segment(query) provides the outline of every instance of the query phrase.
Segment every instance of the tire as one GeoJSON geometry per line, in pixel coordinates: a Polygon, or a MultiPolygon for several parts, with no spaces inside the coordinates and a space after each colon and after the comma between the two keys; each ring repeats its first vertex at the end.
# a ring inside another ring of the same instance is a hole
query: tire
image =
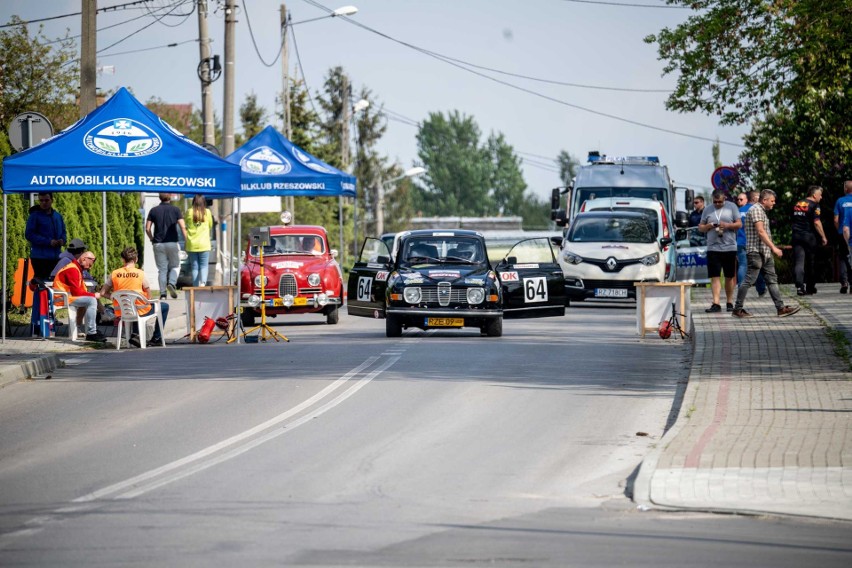
{"type": "Polygon", "coordinates": [[[394,315],[388,314],[386,317],[386,336],[390,338],[393,337],[402,337],[402,324],[400,320],[394,315]]]}
{"type": "Polygon", "coordinates": [[[242,308],[240,316],[241,323],[244,328],[250,328],[255,326],[255,314],[253,310],[249,308],[250,309],[242,308]]]}
{"type": "Polygon", "coordinates": [[[326,314],[326,323],[330,325],[334,325],[338,324],[339,320],[339,308],[336,306],[326,314]]]}
{"type": "Polygon", "coordinates": [[[503,317],[501,316],[488,321],[485,326],[485,332],[488,337],[501,337],[503,329],[503,317]]]}

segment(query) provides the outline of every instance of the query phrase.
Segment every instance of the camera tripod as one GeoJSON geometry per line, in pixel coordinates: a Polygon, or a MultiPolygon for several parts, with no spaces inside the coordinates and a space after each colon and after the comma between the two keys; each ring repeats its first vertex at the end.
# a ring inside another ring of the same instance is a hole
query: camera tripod
{"type": "Polygon", "coordinates": [[[244,338],[259,330],[258,337],[259,340],[265,342],[270,338],[274,339],[277,342],[282,340],[286,342],[290,341],[287,337],[272,329],[266,322],[266,308],[265,287],[266,281],[264,267],[263,250],[264,244],[258,244],[259,258],[261,291],[261,302],[260,306],[261,316],[260,324],[247,330],[243,331],[242,336],[244,338]]]}
{"type": "Polygon", "coordinates": [[[672,309],[670,318],[662,323],[660,327],[660,336],[667,340],[671,335],[671,332],[675,331],[679,333],[682,339],[690,339],[690,335],[683,329],[679,320],[686,315],[676,311],[676,303],[672,301],[672,309]],[[669,331],[665,336],[664,331],[669,331]]]}

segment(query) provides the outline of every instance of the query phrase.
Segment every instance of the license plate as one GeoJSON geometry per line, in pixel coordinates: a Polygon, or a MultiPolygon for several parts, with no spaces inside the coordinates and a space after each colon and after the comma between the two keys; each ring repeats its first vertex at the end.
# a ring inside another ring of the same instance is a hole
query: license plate
{"type": "Polygon", "coordinates": [[[303,306],[307,304],[307,298],[303,297],[295,297],[294,300],[294,306],[303,306]]]}
{"type": "Polygon", "coordinates": [[[272,305],[276,307],[284,306],[283,299],[279,298],[274,298],[272,301],[272,305]]]}
{"type": "Polygon", "coordinates": [[[595,288],[595,297],[606,298],[628,298],[628,290],[625,288],[595,288]]]}
{"type": "Polygon", "coordinates": [[[464,327],[464,318],[426,318],[426,325],[429,327],[464,327]]]}

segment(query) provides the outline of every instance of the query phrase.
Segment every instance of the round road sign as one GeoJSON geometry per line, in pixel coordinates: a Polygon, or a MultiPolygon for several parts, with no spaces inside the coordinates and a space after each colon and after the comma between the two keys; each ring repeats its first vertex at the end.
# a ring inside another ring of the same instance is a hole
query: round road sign
{"type": "Polygon", "coordinates": [[[730,193],[736,186],[738,182],[738,173],[733,167],[727,166],[723,166],[715,169],[711,177],[711,182],[714,189],[721,190],[730,193]]]}

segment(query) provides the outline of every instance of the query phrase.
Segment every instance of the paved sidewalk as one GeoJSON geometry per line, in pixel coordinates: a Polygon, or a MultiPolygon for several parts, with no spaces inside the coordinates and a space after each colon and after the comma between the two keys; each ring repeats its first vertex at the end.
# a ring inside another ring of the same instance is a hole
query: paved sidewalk
{"type": "MultiPolygon", "coordinates": [[[[20,327],[12,329],[12,335],[7,329],[6,344],[0,344],[0,388],[20,380],[46,376],[54,369],[62,365],[62,356],[69,353],[75,353],[107,348],[115,350],[115,336],[117,329],[111,325],[100,325],[99,330],[109,338],[105,346],[87,342],[78,335],[78,341],[73,342],[65,336],[68,320],[62,320],[66,325],[61,327],[60,336],[45,340],[31,337],[28,328],[20,327]]],[[[165,327],[165,335],[167,342],[178,340],[186,335],[186,301],[181,291],[178,298],[167,300],[170,305],[168,318],[165,327]]],[[[122,349],[126,348],[126,341],[122,349]]]]}
{"type": "Polygon", "coordinates": [[[734,512],[790,514],[852,520],[852,375],[849,346],[828,338],[826,324],[852,341],[852,295],[839,295],[837,284],[822,284],[817,295],[791,298],[792,287],[782,287],[788,305],[804,305],[799,314],[779,319],[768,295],[761,299],[751,290],[745,307],[757,317],[741,320],[726,313],[706,314],[703,309],[710,305],[710,289],[693,289],[694,356],[689,381],[677,422],[643,463],[634,485],[634,498],[640,506],[734,512]],[[845,359],[834,351],[846,351],[845,359]]]}

